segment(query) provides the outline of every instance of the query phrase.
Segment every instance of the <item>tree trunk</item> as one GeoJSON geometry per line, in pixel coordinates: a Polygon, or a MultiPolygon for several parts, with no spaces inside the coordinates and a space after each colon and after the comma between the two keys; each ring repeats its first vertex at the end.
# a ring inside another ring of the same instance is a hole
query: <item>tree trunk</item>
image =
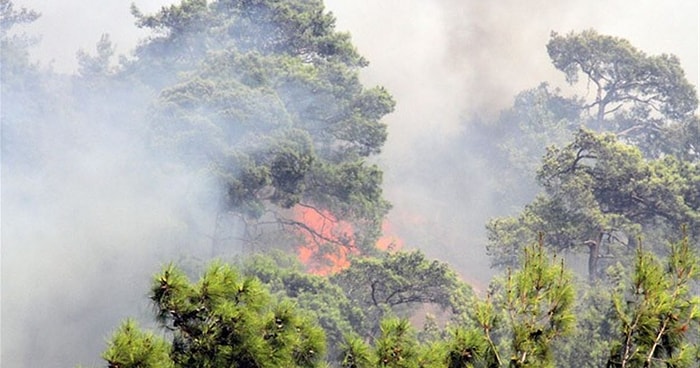
{"type": "Polygon", "coordinates": [[[589,247],[589,259],[588,266],[589,282],[592,283],[595,281],[597,272],[597,265],[599,256],[600,236],[598,241],[589,240],[583,243],[589,247]]]}

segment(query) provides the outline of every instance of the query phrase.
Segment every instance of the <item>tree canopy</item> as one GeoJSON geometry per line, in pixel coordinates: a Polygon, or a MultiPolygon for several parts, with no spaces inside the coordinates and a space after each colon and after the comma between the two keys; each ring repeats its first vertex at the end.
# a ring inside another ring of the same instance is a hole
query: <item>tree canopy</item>
{"type": "MultiPolygon", "coordinates": [[[[341,282],[321,276],[305,275],[291,258],[259,256],[250,259],[240,273],[236,267],[218,262],[208,265],[197,282],[192,282],[179,267],[168,265],[154,277],[149,295],[154,307],[154,315],[162,334],[143,330],[132,320],[126,320],[114,333],[103,356],[110,367],[209,367],[217,366],[266,367],[499,367],[545,367],[577,365],[588,367],[691,366],[698,351],[697,330],[700,325],[700,298],[692,292],[699,278],[698,254],[690,245],[687,236],[669,247],[665,262],[639,246],[630,274],[621,273],[611,279],[614,283],[598,289],[597,303],[576,305],[576,281],[561,259],[548,253],[542,241],[525,247],[515,268],[493,282],[486,296],[465,295],[448,285],[433,286],[452,300],[460,299],[461,316],[421,338],[410,319],[412,311],[387,308],[385,314],[369,323],[357,326],[351,316],[369,315],[367,308],[350,299],[364,293],[370,299],[373,295],[356,283],[341,282]],[[601,325],[594,330],[589,330],[591,322],[601,325]],[[403,319],[395,314],[409,312],[403,319]],[[270,267],[272,261],[282,268],[270,267]]],[[[386,261],[372,273],[391,273],[395,265],[386,261]]],[[[396,254],[397,259],[421,258],[414,253],[396,254]]],[[[417,280],[429,276],[422,267],[418,267],[417,280]]],[[[409,286],[395,287],[394,294],[404,292],[409,286]]],[[[429,294],[420,300],[434,301],[429,294]]]]}
{"type": "Polygon", "coordinates": [[[618,322],[617,338],[613,343],[607,367],[657,366],[662,365],[677,367],[691,366],[698,361],[690,345],[684,339],[689,328],[700,321],[700,297],[692,292],[692,282],[700,277],[700,259],[691,249],[687,237],[672,245],[671,254],[665,267],[649,252],[638,249],[635,258],[634,272],[625,292],[613,295],[613,303],[618,322]]]}
{"type": "MultiPolygon", "coordinates": [[[[697,164],[679,160],[671,156],[651,161],[645,160],[638,149],[620,142],[612,134],[599,134],[581,129],[570,144],[562,148],[553,147],[548,150],[538,174],[538,179],[545,191],[517,216],[494,219],[488,223],[489,239],[488,249],[496,264],[511,264],[523,240],[536,239],[538,233],[543,233],[549,245],[560,251],[589,249],[589,271],[590,278],[603,271],[598,265],[599,259],[631,254],[639,237],[658,240],[660,234],[666,234],[687,225],[692,229],[698,229],[698,205],[695,190],[699,185],[697,164]]],[[[693,230],[690,239],[697,239],[698,234],[693,230]]]]}
{"type": "MultiPolygon", "coordinates": [[[[381,169],[376,160],[387,139],[387,127],[381,120],[395,108],[391,95],[382,87],[366,87],[358,75],[368,63],[353,46],[349,34],[336,31],[335,20],[319,0],[183,0],[149,15],[132,6],[137,26],[151,31],[132,55],[117,58],[109,35],[100,36],[93,51],[77,51],[78,73],[60,76],[31,63],[28,52],[34,40],[18,32],[16,26],[35,21],[40,14],[0,0],[0,54],[3,103],[13,107],[2,113],[2,160],[24,169],[43,165],[55,146],[37,144],[43,140],[61,140],[79,130],[90,130],[83,143],[68,139],[62,145],[98,145],[136,137],[155,158],[139,170],[180,170],[213,178],[217,185],[216,230],[210,235],[215,254],[234,261],[214,261],[197,270],[170,263],[154,276],[148,293],[154,325],[126,318],[109,339],[102,357],[108,367],[537,367],[690,367],[700,361],[700,314],[698,248],[700,237],[700,130],[697,93],[673,55],[648,56],[625,40],[588,30],[561,35],[553,32],[546,48],[554,66],[565,74],[567,82],[587,90],[583,96],[567,96],[546,82],[515,95],[514,103],[493,122],[474,125],[484,130],[468,139],[494,169],[493,179],[509,208],[527,203],[519,213],[489,221],[487,249],[494,265],[504,269],[483,294],[473,291],[447,263],[430,259],[420,251],[376,250],[374,245],[391,204],[383,197],[381,169]],[[303,249],[322,257],[341,250],[343,264],[326,272],[298,262],[303,249]],[[227,226],[241,231],[233,241],[217,233],[227,226]],[[93,143],[91,134],[113,134],[125,137],[93,143]],[[578,279],[581,268],[587,268],[588,282],[578,279]],[[239,253],[232,249],[242,240],[246,248],[239,253]],[[538,183],[539,195],[528,183],[538,183]]],[[[452,154],[451,171],[463,158],[452,154]]],[[[30,177],[41,183],[41,172],[30,177]]]]}
{"type": "MultiPolygon", "coordinates": [[[[697,355],[698,300],[690,292],[697,282],[695,246],[698,242],[700,170],[693,135],[697,97],[674,56],[647,56],[626,41],[588,31],[561,36],[553,33],[547,48],[554,66],[564,72],[573,85],[583,73],[596,96],[564,96],[546,83],[521,93],[488,132],[500,132],[498,144],[486,151],[513,164],[519,177],[531,176],[543,190],[518,214],[489,221],[487,250],[495,266],[507,268],[503,276],[492,283],[485,297],[476,296],[446,264],[427,260],[421,252],[373,253],[370,248],[389,205],[381,195],[381,171],[367,159],[381,151],[387,129],[379,120],[394,107],[390,95],[380,87],[364,89],[356,72],[367,63],[355,53],[346,35],[336,34],[320,3],[184,1],[149,17],[133,9],[140,25],[154,30],[155,36],[138,50],[141,60],[124,68],[160,91],[153,109],[154,146],[197,168],[209,163],[226,188],[221,211],[233,214],[248,226],[278,225],[312,233],[315,242],[364,249],[346,268],[329,277],[307,274],[292,257],[256,255],[243,263],[243,281],[220,286],[237,292],[216,291],[221,304],[239,300],[241,291],[250,287],[257,296],[232,313],[244,322],[248,313],[273,316],[274,322],[226,324],[229,314],[207,314],[211,297],[198,286],[182,287],[193,295],[157,309],[157,318],[172,336],[172,342],[158,340],[127,321],[114,337],[105,358],[133,350],[135,356],[155,356],[178,367],[238,360],[257,365],[256,353],[291,366],[390,367],[545,367],[575,364],[583,366],[687,366],[697,355]],[[353,239],[335,239],[293,217],[300,206],[332,222],[348,221],[353,239]],[[432,305],[450,312],[440,327],[432,319],[418,332],[410,321],[419,305],[432,305]],[[561,259],[580,260],[587,256],[588,283],[579,282],[561,259]],[[308,330],[268,332],[286,320],[306,322],[308,330]],[[165,73],[158,77],[144,77],[166,59],[165,73]],[[669,256],[666,266],[644,248],[669,256]],[[141,348],[125,345],[125,341],[140,341],[141,348]],[[319,354],[300,358],[301,349],[319,354]],[[165,359],[163,346],[172,348],[165,359]]],[[[153,288],[153,300],[159,305],[159,289],[153,288]]]]}
{"type": "Polygon", "coordinates": [[[13,29],[22,24],[32,23],[40,17],[40,13],[26,8],[16,8],[11,0],[0,0],[0,45],[2,49],[0,56],[4,84],[8,76],[25,68],[30,64],[29,55],[27,48],[37,41],[23,34],[13,33],[13,29]]]}
{"type": "Polygon", "coordinates": [[[393,110],[394,101],[383,87],[365,88],[359,81],[358,70],[367,64],[350,43],[349,35],[334,31],[334,17],[325,11],[321,1],[218,1],[210,2],[190,0],[165,8],[153,15],[145,15],[133,8],[139,26],[152,29],[155,35],[136,51],[137,59],[126,66],[126,70],[161,90],[153,118],[154,143],[160,149],[175,153],[181,161],[201,167],[212,167],[225,188],[222,192],[222,210],[242,217],[241,222],[252,226],[264,217],[282,224],[294,224],[285,210],[299,204],[330,212],[338,219],[351,222],[355,229],[353,244],[368,251],[372,248],[390,204],[382,197],[382,171],[366,159],[380,152],[386,138],[386,126],[380,119],[393,110]]]}
{"type": "Polygon", "coordinates": [[[151,290],[150,297],[154,304],[156,319],[164,329],[171,332],[172,340],[168,342],[145,332],[140,332],[133,322],[127,321],[117,330],[104,357],[110,367],[218,367],[222,366],[251,367],[317,367],[324,356],[325,342],[324,331],[301,314],[292,303],[282,301],[278,303],[272,301],[267,291],[257,279],[243,277],[228,265],[213,263],[197,283],[191,282],[179,268],[171,265],[155,276],[151,290]]]}
{"type": "Polygon", "coordinates": [[[627,141],[636,145],[650,157],[676,153],[697,158],[696,146],[679,145],[672,140],[673,130],[680,126],[688,133],[698,106],[697,91],[686,78],[678,57],[670,55],[649,56],[635,48],[625,39],[599,34],[592,29],[577,33],[572,32],[564,36],[553,32],[547,46],[547,50],[554,66],[565,73],[567,82],[573,84],[579,81],[579,77],[582,73],[589,86],[593,87],[593,98],[587,98],[582,108],[586,110],[593,109],[591,126],[596,129],[613,132],[627,141]]]}

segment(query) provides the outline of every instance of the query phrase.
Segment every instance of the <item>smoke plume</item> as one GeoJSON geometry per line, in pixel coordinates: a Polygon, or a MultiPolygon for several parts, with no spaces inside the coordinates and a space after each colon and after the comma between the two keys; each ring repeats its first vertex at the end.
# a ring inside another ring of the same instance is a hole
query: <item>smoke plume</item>
{"type": "MultiPolygon", "coordinates": [[[[164,263],[184,256],[209,257],[215,190],[204,173],[192,173],[166,166],[144,147],[142,128],[152,91],[124,91],[97,99],[85,90],[69,100],[50,103],[65,109],[46,111],[30,126],[21,114],[21,101],[2,101],[2,118],[22,122],[17,131],[3,131],[3,145],[14,144],[9,138],[21,135],[16,154],[2,154],[2,365],[8,367],[57,367],[101,364],[99,356],[109,335],[121,320],[131,315],[147,321],[150,310],[145,297],[151,276],[164,263]]],[[[485,178],[497,175],[458,144],[465,127],[473,121],[493,119],[501,109],[508,107],[514,95],[543,81],[564,86],[563,76],[552,67],[544,50],[551,31],[562,33],[590,28],[624,38],[648,54],[671,53],[679,56],[691,81],[698,81],[698,2],[691,0],[672,2],[617,0],[606,2],[570,1],[386,0],[326,1],[327,8],[336,15],[338,29],[350,31],[357,48],[371,63],[362,76],[367,85],[385,85],[398,102],[396,112],[386,118],[390,138],[378,161],[386,172],[386,194],[394,205],[390,219],[408,247],[419,247],[429,255],[452,263],[466,279],[483,284],[492,276],[484,250],[484,224],[488,217],[500,214],[485,178]]],[[[33,59],[59,73],[73,73],[78,69],[74,56],[78,49],[91,50],[101,34],[109,32],[120,53],[127,53],[145,34],[134,26],[127,4],[122,1],[53,1],[23,0],[14,3],[41,12],[43,17],[24,29],[43,40],[32,52],[33,59]]],[[[174,0],[137,0],[136,4],[147,14],[174,0]]],[[[61,93],[61,85],[46,93],[61,93]]]]}
{"type": "MultiPolygon", "coordinates": [[[[670,6],[649,0],[639,1],[619,0],[602,3],[579,0],[556,2],[540,0],[527,2],[511,0],[493,2],[449,0],[423,1],[352,1],[329,0],[325,4],[337,16],[339,29],[350,31],[360,52],[371,61],[363,76],[367,83],[385,85],[397,100],[396,112],[386,118],[389,128],[389,138],[381,158],[386,174],[386,194],[395,206],[390,216],[409,246],[417,246],[430,255],[452,263],[467,279],[485,283],[491,276],[484,250],[485,236],[484,224],[489,217],[507,214],[507,209],[499,208],[489,181],[498,179],[498,174],[470,153],[477,152],[480,147],[460,147],[460,137],[471,122],[494,120],[501,110],[510,106],[515,95],[544,81],[567,90],[564,76],[551,65],[545,47],[552,31],[563,33],[593,28],[600,33],[624,38],[648,54],[670,53],[679,56],[689,80],[698,86],[699,5],[693,1],[677,1],[670,6]]],[[[581,94],[586,91],[564,91],[581,94]]]]}

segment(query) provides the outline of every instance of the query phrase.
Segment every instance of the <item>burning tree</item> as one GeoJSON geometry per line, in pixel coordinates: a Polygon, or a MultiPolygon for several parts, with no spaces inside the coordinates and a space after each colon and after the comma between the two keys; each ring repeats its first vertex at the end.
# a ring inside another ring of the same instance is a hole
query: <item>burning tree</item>
{"type": "Polygon", "coordinates": [[[255,235],[270,229],[284,230],[291,235],[302,234],[327,245],[334,245],[340,254],[373,248],[389,206],[382,193],[382,173],[378,166],[368,162],[369,157],[379,153],[386,139],[386,127],[381,118],[393,110],[394,101],[383,87],[365,88],[358,79],[358,71],[367,64],[352,45],[348,35],[334,30],[334,17],[325,11],[321,1],[259,1],[255,2],[187,0],[165,8],[153,15],[144,15],[134,8],[137,24],[155,31],[154,36],[137,50],[138,60],[126,68],[161,92],[153,117],[154,142],[159,149],[170,150],[182,163],[211,169],[224,188],[221,211],[244,228],[241,239],[251,247],[259,246],[255,235]],[[352,240],[345,241],[315,228],[299,214],[307,210],[352,227],[352,240]]]}
{"type": "Polygon", "coordinates": [[[325,275],[338,272],[350,265],[349,257],[359,253],[355,243],[352,225],[345,221],[338,221],[329,211],[321,211],[313,208],[300,205],[295,208],[295,220],[291,221],[292,225],[296,226],[304,241],[297,249],[300,261],[308,266],[310,272],[321,275],[325,275]]]}
{"type": "MultiPolygon", "coordinates": [[[[334,274],[345,269],[350,266],[350,257],[362,255],[356,244],[356,232],[352,224],[347,221],[339,220],[330,212],[299,204],[294,209],[294,218],[281,221],[295,227],[296,232],[301,236],[302,242],[297,248],[300,261],[305,264],[310,272],[321,275],[327,275],[334,274]]],[[[375,243],[376,250],[383,251],[395,251],[403,248],[403,241],[392,233],[391,226],[388,220],[384,220],[381,228],[382,234],[375,243]]],[[[375,254],[371,250],[368,254],[375,254]]]]}

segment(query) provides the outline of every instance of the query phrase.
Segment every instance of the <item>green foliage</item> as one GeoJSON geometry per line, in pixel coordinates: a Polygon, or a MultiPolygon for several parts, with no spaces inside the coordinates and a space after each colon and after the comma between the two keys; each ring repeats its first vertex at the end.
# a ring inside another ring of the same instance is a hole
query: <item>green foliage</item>
{"type": "Polygon", "coordinates": [[[359,81],[358,70],[367,64],[356,52],[347,34],[336,32],[333,15],[324,11],[322,1],[242,1],[222,0],[214,1],[184,0],[178,5],[172,5],[153,15],[145,15],[132,7],[138,26],[152,29],[156,35],[137,50],[137,59],[124,67],[126,73],[131,73],[161,92],[153,111],[153,140],[155,148],[198,170],[211,167],[224,188],[221,212],[239,215],[245,227],[275,220],[286,229],[295,223],[286,210],[299,204],[329,211],[338,219],[352,223],[355,235],[354,244],[366,251],[371,251],[380,231],[381,222],[390,206],[381,193],[382,173],[378,166],[367,163],[367,157],[379,153],[386,139],[386,126],[379,120],[394,109],[394,100],[382,87],[366,88],[359,81]]]}
{"type": "Polygon", "coordinates": [[[357,269],[338,279],[305,274],[295,258],[280,252],[271,256],[256,255],[244,263],[244,277],[230,266],[219,263],[210,265],[198,282],[192,283],[180,269],[171,265],[155,276],[151,293],[158,321],[168,332],[171,342],[142,331],[131,321],[125,322],[110,341],[104,356],[111,366],[184,367],[244,366],[267,367],[324,367],[325,331],[331,331],[330,358],[343,368],[382,367],[542,367],[567,366],[598,367],[604,364],[614,367],[659,366],[690,367],[697,352],[696,332],[700,326],[700,298],[692,291],[700,277],[699,260],[687,238],[671,247],[667,265],[663,267],[650,252],[638,251],[631,279],[622,267],[610,268],[606,279],[584,287],[581,297],[576,300],[573,276],[557,258],[548,256],[542,242],[524,248],[518,268],[493,283],[486,298],[480,299],[444,285],[440,293],[419,281],[436,278],[450,285],[440,264],[427,262],[420,253],[393,254],[381,260],[367,258],[360,270],[382,275],[388,281],[363,291],[363,279],[351,284],[346,277],[362,275],[357,269]],[[459,300],[462,320],[457,324],[420,339],[408,319],[395,317],[392,310],[406,312],[405,307],[422,302],[441,303],[447,306],[459,300]],[[377,291],[358,300],[383,296],[382,314],[373,318],[380,331],[373,336],[372,323],[356,323],[368,319],[366,307],[345,295],[358,295],[377,291]],[[413,283],[425,289],[425,296],[412,289],[413,283]],[[407,274],[409,269],[417,274],[412,278],[407,274]]]}
{"type": "Polygon", "coordinates": [[[348,337],[341,351],[342,367],[499,367],[508,364],[512,366],[553,366],[554,357],[550,347],[574,331],[574,294],[571,275],[558,260],[550,260],[541,245],[536,247],[528,247],[523,257],[521,268],[509,276],[500,287],[493,290],[493,294],[485,300],[462,301],[465,312],[472,321],[462,321],[459,326],[449,328],[446,335],[434,334],[437,340],[419,341],[408,320],[394,317],[383,318],[380,323],[380,331],[373,348],[369,347],[355,335],[348,337]],[[369,365],[368,360],[372,355],[376,360],[374,365],[369,365]],[[501,356],[511,356],[510,362],[501,356]]]}
{"type": "Polygon", "coordinates": [[[368,368],[372,367],[372,353],[369,346],[356,335],[349,335],[341,347],[340,360],[340,367],[345,368],[368,368]]]}
{"type": "Polygon", "coordinates": [[[498,183],[493,183],[498,187],[500,195],[513,202],[529,201],[536,194],[537,190],[534,174],[539,164],[539,160],[545,153],[546,147],[553,145],[564,145],[580,125],[581,102],[574,98],[561,97],[559,89],[553,89],[546,83],[541,83],[538,87],[521,92],[514,97],[513,107],[502,111],[488,136],[483,138],[496,142],[496,147],[485,153],[497,168],[498,174],[498,183]]]}
{"type": "MultiPolygon", "coordinates": [[[[589,277],[594,278],[605,268],[598,261],[604,258],[623,257],[630,254],[638,237],[643,234],[655,242],[664,237],[665,232],[689,224],[691,229],[699,228],[696,192],[698,185],[697,164],[682,161],[670,156],[651,161],[645,160],[638,149],[620,142],[612,135],[580,130],[571,143],[562,148],[549,147],[537,176],[545,191],[522,211],[519,216],[495,219],[488,223],[489,239],[487,250],[497,265],[513,264],[521,241],[529,242],[534,240],[540,231],[544,234],[547,245],[558,250],[577,250],[589,248],[589,277]]],[[[698,235],[693,233],[691,239],[698,235]]]]}
{"type": "Polygon", "coordinates": [[[214,262],[197,283],[192,283],[179,268],[171,265],[155,276],[151,292],[157,319],[161,326],[172,333],[172,346],[164,357],[162,346],[145,340],[151,336],[136,332],[138,339],[135,346],[125,345],[124,340],[130,341],[133,327],[129,322],[115,336],[105,357],[109,359],[120,359],[124,356],[130,356],[132,350],[139,352],[139,361],[160,362],[163,366],[194,367],[241,366],[256,367],[318,367],[325,354],[325,335],[315,322],[300,314],[295,304],[289,301],[273,302],[267,291],[256,278],[242,278],[236,270],[227,265],[214,262]]]}
{"type": "MultiPolygon", "coordinates": [[[[433,304],[450,310],[454,318],[467,314],[472,293],[470,288],[458,280],[457,276],[446,264],[427,260],[421,252],[399,252],[392,254],[384,254],[381,258],[367,257],[355,259],[349,268],[329,278],[306,274],[294,258],[280,253],[274,253],[270,256],[256,255],[246,261],[244,269],[246,273],[257,277],[270,287],[272,292],[294,300],[309,315],[314,317],[326,332],[330,356],[335,357],[348,349],[347,343],[353,340],[345,336],[379,336],[380,323],[386,315],[401,314],[409,316],[418,305],[433,304]]],[[[441,355],[437,358],[426,351],[423,358],[441,360],[441,355]]],[[[441,335],[438,330],[432,336],[438,339],[441,335]]],[[[427,344],[430,340],[421,340],[427,344]]]]}
{"type": "Polygon", "coordinates": [[[578,33],[572,33],[562,36],[553,32],[546,48],[555,67],[565,73],[567,81],[572,84],[578,82],[581,72],[596,92],[594,100],[585,102],[584,109],[595,109],[593,128],[615,132],[627,141],[635,144],[649,157],[657,157],[676,151],[675,142],[669,140],[672,136],[669,126],[687,126],[698,105],[698,98],[694,87],[685,77],[678,58],[672,55],[649,56],[633,47],[627,40],[598,34],[595,30],[588,30],[578,33]]]}
{"type": "Polygon", "coordinates": [[[485,336],[484,331],[480,331],[476,329],[456,328],[451,331],[451,335],[446,347],[446,367],[451,368],[461,368],[483,366],[491,366],[486,364],[489,358],[489,353],[491,348],[488,340],[485,336]]]}
{"type": "Polygon", "coordinates": [[[565,73],[568,82],[575,85],[583,75],[587,94],[583,96],[563,96],[560,90],[550,88],[545,81],[536,88],[525,90],[516,96],[512,107],[502,111],[495,121],[469,123],[464,145],[471,148],[466,155],[479,157],[484,161],[483,165],[496,170],[490,185],[497,193],[493,198],[503,213],[532,201],[538,192],[533,175],[547,146],[564,146],[580,127],[601,133],[612,132],[620,141],[637,147],[646,159],[659,159],[670,156],[689,161],[697,161],[700,156],[700,126],[696,112],[698,104],[697,92],[685,76],[678,59],[672,55],[648,56],[623,39],[599,34],[592,29],[563,36],[553,32],[546,48],[554,66],[565,73]]]}
{"type": "Polygon", "coordinates": [[[332,283],[326,277],[308,274],[293,256],[276,252],[269,255],[254,255],[245,261],[243,268],[245,274],[258,278],[267,286],[274,295],[293,300],[306,315],[313,318],[325,332],[329,357],[334,358],[339,355],[346,335],[363,333],[359,326],[364,326],[365,313],[359,306],[355,305],[347,298],[345,293],[339,286],[332,283]]]}
{"type": "Polygon", "coordinates": [[[118,329],[110,340],[107,350],[103,354],[103,358],[108,364],[109,368],[171,368],[175,366],[169,355],[171,347],[167,342],[151,333],[141,331],[136,322],[132,320],[126,320],[118,329]]]}
{"type": "Polygon", "coordinates": [[[691,366],[693,359],[693,348],[688,344],[690,334],[700,328],[700,298],[692,292],[692,283],[700,277],[700,259],[691,247],[687,238],[672,246],[667,265],[663,267],[651,253],[638,249],[636,257],[634,273],[625,293],[616,294],[613,298],[613,305],[619,324],[619,338],[614,340],[608,367],[662,367],[684,367],[691,366]]]}
{"type": "Polygon", "coordinates": [[[381,333],[375,344],[376,362],[376,367],[397,368],[409,368],[418,367],[418,348],[414,330],[407,319],[389,318],[382,321],[380,329],[381,333]]]}
{"type": "Polygon", "coordinates": [[[649,57],[636,49],[626,40],[609,36],[600,35],[595,30],[587,30],[577,34],[573,32],[563,37],[553,32],[547,48],[554,66],[566,73],[567,81],[574,83],[578,81],[578,73],[582,73],[600,90],[592,106],[598,105],[603,114],[608,114],[607,105],[628,102],[651,105],[656,110],[672,118],[677,118],[687,114],[692,114],[697,106],[697,98],[693,98],[694,90],[691,84],[685,80],[683,72],[677,57],[668,55],[649,57]]]}
{"type": "MultiPolygon", "coordinates": [[[[613,133],[619,141],[637,147],[645,159],[660,160],[672,156],[684,161],[696,162],[700,156],[700,126],[696,112],[698,101],[696,90],[686,78],[677,58],[672,55],[649,56],[636,49],[627,40],[599,34],[592,29],[581,32],[563,35],[552,33],[547,49],[554,66],[565,73],[568,82],[575,85],[583,75],[586,90],[593,90],[584,96],[563,96],[559,90],[550,88],[546,82],[518,94],[511,108],[504,110],[496,120],[470,124],[466,146],[474,148],[464,154],[480,157],[486,166],[494,168],[497,173],[490,184],[498,193],[492,200],[507,213],[533,200],[537,193],[533,175],[547,147],[554,145],[560,147],[565,145],[580,128],[600,133],[607,132],[613,133]]],[[[495,264],[512,264],[516,259],[512,252],[505,254],[498,249],[490,249],[495,264]]],[[[503,238],[511,227],[521,227],[511,221],[499,220],[489,232],[499,232],[498,238],[503,238]]],[[[566,218],[560,223],[580,223],[582,219],[566,218]]],[[[537,230],[530,233],[529,238],[534,239],[537,230]]],[[[504,239],[511,247],[513,242],[504,239]]]]}
{"type": "Polygon", "coordinates": [[[512,335],[511,350],[511,366],[520,367],[537,367],[552,366],[553,360],[551,345],[554,340],[573,332],[574,322],[573,308],[575,295],[572,285],[572,276],[564,267],[563,262],[556,259],[550,260],[541,243],[534,247],[526,247],[520,269],[507,277],[504,286],[503,306],[512,335]]]}
{"type": "Polygon", "coordinates": [[[599,280],[592,285],[584,282],[576,282],[576,287],[579,291],[573,311],[576,317],[576,325],[572,334],[555,342],[552,348],[555,353],[556,366],[562,367],[573,366],[589,368],[604,367],[610,352],[610,341],[615,333],[616,317],[612,308],[612,295],[621,292],[620,284],[625,277],[624,270],[620,267],[611,267],[608,273],[608,278],[599,280]]]}
{"type": "Polygon", "coordinates": [[[359,258],[354,260],[349,268],[331,277],[331,281],[342,288],[351,302],[366,313],[365,325],[358,330],[369,331],[375,328],[388,311],[399,314],[408,307],[424,304],[433,304],[443,308],[448,308],[453,314],[458,315],[463,312],[471,295],[471,288],[459,280],[456,274],[445,263],[427,260],[420,251],[387,253],[380,258],[359,258]]]}
{"type": "MultiPolygon", "coordinates": [[[[645,315],[648,321],[664,320],[657,309],[642,305],[653,305],[652,301],[631,303],[630,292],[622,287],[627,272],[643,275],[642,279],[656,279],[655,285],[643,299],[658,291],[656,299],[672,300],[669,296],[661,297],[661,289],[673,289],[671,282],[662,281],[665,270],[650,257],[641,263],[633,253],[642,237],[660,255],[667,251],[659,247],[683,226],[690,228],[686,243],[696,244],[700,227],[697,194],[698,125],[695,113],[698,103],[696,90],[686,79],[677,57],[670,55],[648,56],[623,39],[603,35],[591,30],[562,36],[553,33],[547,49],[555,67],[565,73],[569,83],[576,84],[583,75],[588,86],[593,88],[593,97],[566,99],[542,86],[536,91],[527,91],[519,95],[512,109],[505,111],[495,129],[501,129],[499,154],[507,157],[510,165],[523,169],[526,183],[528,168],[539,159],[535,149],[549,145],[537,171],[537,180],[544,190],[517,215],[493,219],[488,224],[488,251],[495,266],[514,267],[521,263],[517,257],[524,245],[532,243],[543,233],[546,246],[577,260],[583,260],[578,252],[587,252],[589,285],[583,285],[575,307],[578,323],[569,335],[551,343],[557,354],[545,364],[589,367],[618,366],[624,362],[625,366],[692,366],[693,347],[678,348],[695,337],[684,335],[685,340],[667,351],[662,347],[667,343],[659,334],[660,330],[644,325],[626,329],[630,336],[613,348],[611,341],[618,340],[626,320],[633,320],[632,314],[645,315]],[[650,350],[649,343],[658,337],[658,348],[650,350]],[[633,351],[639,354],[634,362],[625,354],[633,351]],[[570,131],[574,133],[570,143],[564,144],[570,131]],[[646,345],[637,341],[646,332],[646,345]]],[[[501,351],[505,351],[500,336],[508,331],[501,318],[487,302],[475,303],[478,324],[501,351]]],[[[514,336],[524,336],[524,346],[532,347],[533,340],[516,330],[514,336]]]]}
{"type": "MultiPolygon", "coordinates": [[[[482,337],[487,344],[487,347],[483,354],[483,358],[476,356],[475,363],[480,363],[487,367],[497,367],[503,364],[499,351],[499,347],[494,337],[505,336],[503,332],[503,316],[500,312],[501,308],[494,302],[501,299],[498,295],[495,299],[489,294],[485,300],[476,300],[473,304],[473,317],[477,327],[480,331],[482,337]]],[[[480,343],[470,336],[471,343],[474,349],[479,348],[480,343]]],[[[472,331],[467,333],[473,334],[472,331]]]]}

